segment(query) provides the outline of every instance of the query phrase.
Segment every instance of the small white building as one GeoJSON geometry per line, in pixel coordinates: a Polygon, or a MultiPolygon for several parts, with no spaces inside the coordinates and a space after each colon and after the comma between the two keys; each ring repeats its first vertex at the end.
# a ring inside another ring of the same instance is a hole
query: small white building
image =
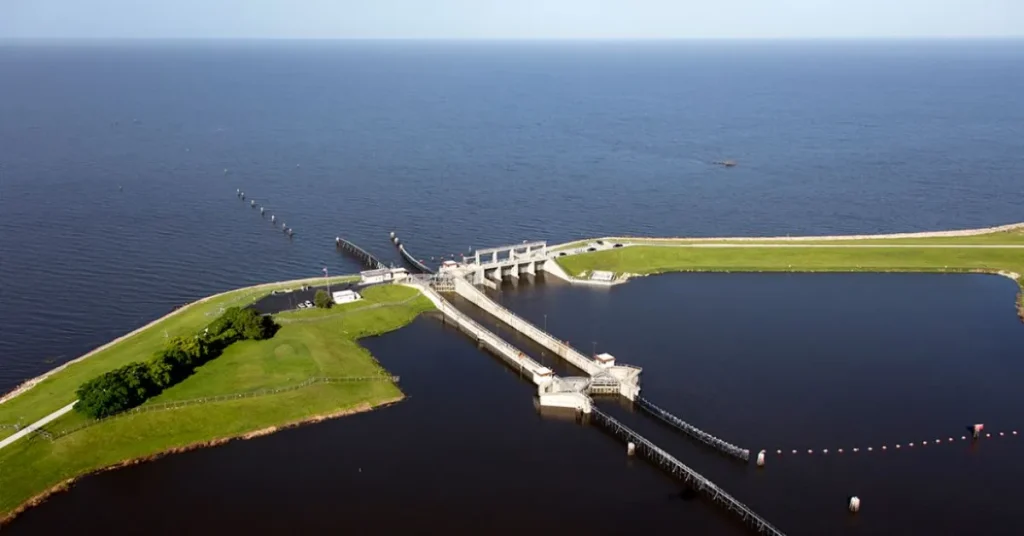
{"type": "Polygon", "coordinates": [[[363,298],[356,292],[351,290],[343,290],[341,291],[333,292],[332,294],[333,300],[335,304],[341,304],[354,302],[359,300],[363,298]]]}
{"type": "Polygon", "coordinates": [[[408,277],[408,270],[404,268],[394,268],[389,270],[391,271],[393,281],[399,281],[404,279],[408,277]]]}
{"type": "Polygon", "coordinates": [[[605,367],[610,367],[614,365],[615,361],[614,356],[608,353],[602,353],[595,356],[595,360],[600,366],[605,367]]]}
{"type": "Polygon", "coordinates": [[[443,272],[458,268],[459,264],[453,260],[446,260],[442,262],[439,271],[443,272]]]}
{"type": "Polygon", "coordinates": [[[379,269],[369,270],[360,272],[360,280],[361,284],[373,284],[387,282],[391,281],[393,278],[392,270],[387,268],[381,268],[379,269]]]}
{"type": "Polygon", "coordinates": [[[609,282],[613,280],[614,276],[614,272],[606,271],[595,270],[591,272],[590,280],[596,281],[609,282]]]}

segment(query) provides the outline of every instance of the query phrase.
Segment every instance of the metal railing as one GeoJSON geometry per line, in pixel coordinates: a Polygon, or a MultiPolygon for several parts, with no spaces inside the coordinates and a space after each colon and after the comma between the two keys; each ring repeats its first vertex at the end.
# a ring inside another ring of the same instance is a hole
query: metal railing
{"type": "Polygon", "coordinates": [[[336,246],[349,252],[358,257],[363,264],[372,269],[377,269],[386,268],[386,265],[367,251],[352,242],[340,237],[336,237],[336,246]]]}
{"type": "Polygon", "coordinates": [[[440,304],[439,310],[463,329],[471,334],[480,342],[490,345],[496,353],[503,357],[510,363],[528,370],[532,373],[543,367],[543,366],[500,337],[494,334],[471,318],[460,311],[430,286],[431,277],[423,276],[409,277],[406,281],[420,288],[422,293],[429,293],[436,304],[440,304]]]}
{"type": "Polygon", "coordinates": [[[634,444],[638,453],[648,458],[651,462],[717,503],[723,505],[743,522],[761,534],[784,536],[784,534],[741,502],[730,495],[711,481],[675,458],[642,436],[594,406],[591,413],[590,420],[617,438],[634,444]]]}
{"type": "Polygon", "coordinates": [[[729,443],[686,422],[642,397],[638,396],[635,401],[639,407],[666,423],[703,443],[731,456],[746,462],[749,462],[750,451],[729,443]]]}
{"type": "Polygon", "coordinates": [[[570,346],[559,340],[495,302],[469,282],[464,280],[457,280],[455,284],[455,290],[457,294],[501,320],[514,329],[521,332],[586,373],[593,375],[604,369],[570,346]]]}

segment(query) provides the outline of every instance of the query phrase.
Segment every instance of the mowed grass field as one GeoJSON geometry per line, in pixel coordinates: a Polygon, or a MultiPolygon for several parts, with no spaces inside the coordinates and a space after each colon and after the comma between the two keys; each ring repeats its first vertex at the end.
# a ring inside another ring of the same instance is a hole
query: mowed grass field
{"type": "Polygon", "coordinates": [[[999,245],[1024,246],[1024,232],[1017,230],[977,236],[953,238],[876,240],[872,239],[822,242],[777,242],[768,240],[749,242],[703,242],[701,246],[685,242],[667,245],[638,245],[558,258],[558,262],[571,276],[597,269],[619,273],[648,274],[676,271],[817,271],[848,272],[860,271],[881,272],[934,272],[1003,271],[1024,274],[1024,248],[955,247],[976,245],[995,246],[999,245]],[[852,247],[800,247],[805,245],[856,246],[852,247]],[[730,247],[708,247],[707,244],[728,244],[730,247]]]}
{"type": "MultiPolygon", "coordinates": [[[[261,285],[235,290],[194,302],[171,314],[164,317],[148,328],[55,373],[19,396],[0,404],[0,423],[7,424],[21,423],[27,425],[57,410],[75,400],[75,391],[84,381],[134,361],[147,360],[164,347],[166,337],[171,337],[195,334],[218,316],[223,309],[234,306],[244,306],[254,302],[275,289],[296,288],[306,283],[320,283],[324,279],[316,279],[261,285]]],[[[0,428],[0,439],[13,434],[15,430],[8,428],[0,428]]],[[[331,279],[338,282],[354,280],[351,275],[331,279]]]]}
{"type": "MultiPolygon", "coordinates": [[[[279,393],[133,414],[103,421],[51,441],[37,436],[26,437],[0,451],[0,520],[26,501],[68,479],[125,461],[149,456],[190,445],[219,440],[349,410],[365,409],[402,398],[401,390],[389,381],[318,383],[279,393]]],[[[434,306],[414,289],[396,286],[380,286],[366,289],[363,300],[327,311],[314,310],[283,314],[281,329],[271,340],[247,341],[232,345],[219,357],[200,367],[194,375],[146,403],[151,405],[260,390],[295,386],[313,377],[378,376],[386,373],[356,339],[398,329],[434,306]]],[[[69,431],[89,421],[74,411],[45,427],[53,432],[69,431]]],[[[153,348],[136,347],[147,359],[163,342],[162,326],[152,328],[161,332],[153,348]]],[[[204,309],[191,312],[199,321],[196,328],[180,327],[194,331],[206,324],[204,309]]],[[[124,363],[111,363],[99,373],[124,363]]],[[[64,405],[75,398],[72,390],[64,405]]]]}
{"type": "Polygon", "coordinates": [[[798,240],[783,240],[768,238],[752,238],[741,240],[725,238],[686,238],[668,239],[637,237],[627,238],[598,238],[578,241],[554,247],[553,250],[569,249],[585,245],[596,240],[615,241],[626,241],[634,243],[669,244],[686,245],[712,242],[727,244],[785,244],[853,245],[1024,245],[1024,228],[968,236],[940,237],[882,238],[865,238],[825,240],[803,237],[798,240]]]}

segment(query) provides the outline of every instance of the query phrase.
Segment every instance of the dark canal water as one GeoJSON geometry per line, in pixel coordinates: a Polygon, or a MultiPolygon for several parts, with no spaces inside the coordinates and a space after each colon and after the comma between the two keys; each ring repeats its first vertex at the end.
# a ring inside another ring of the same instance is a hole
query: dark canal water
{"type": "MultiPolygon", "coordinates": [[[[408,399],[392,408],[165,459],[93,477],[26,514],[7,528],[12,535],[110,531],[110,526],[145,525],[156,533],[291,532],[554,534],[745,534],[744,530],[715,506],[680,495],[680,486],[644,462],[626,457],[623,446],[598,430],[567,419],[540,415],[533,405],[531,386],[464,336],[432,318],[421,318],[407,328],[365,343],[387,368],[401,376],[408,399]]],[[[642,366],[644,395],[684,418],[748,449],[862,447],[962,435],[964,425],[983,421],[992,430],[1014,430],[1021,425],[1024,330],[1012,313],[1013,282],[992,276],[829,274],[678,274],[639,279],[611,290],[567,287],[556,282],[507,288],[499,299],[518,313],[542,325],[587,352],[593,344],[624,362],[642,366]]],[[[1020,534],[1024,529],[1014,512],[1024,496],[1019,484],[1024,472],[1020,436],[886,453],[770,456],[764,471],[737,464],[610,400],[602,403],[613,414],[719,484],[791,535],[1020,534]],[[863,512],[850,517],[844,506],[850,493],[863,498],[863,512]]]]}

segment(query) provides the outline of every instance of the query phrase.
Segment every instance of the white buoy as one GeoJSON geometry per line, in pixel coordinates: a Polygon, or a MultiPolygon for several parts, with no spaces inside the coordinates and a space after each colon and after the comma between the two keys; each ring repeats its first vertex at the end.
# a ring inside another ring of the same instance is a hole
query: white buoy
{"type": "Polygon", "coordinates": [[[392,238],[393,239],[396,235],[394,231],[393,231],[391,232],[390,233],[390,238],[392,238]]]}
{"type": "Polygon", "coordinates": [[[271,221],[273,224],[276,220],[276,217],[277,216],[273,215],[271,217],[271,221]]]}
{"type": "Polygon", "coordinates": [[[282,229],[285,229],[287,227],[286,224],[287,223],[282,222],[282,229]]]}
{"type": "Polygon", "coordinates": [[[254,207],[255,206],[255,202],[254,200],[250,200],[250,206],[254,207]]]}
{"type": "Polygon", "coordinates": [[[631,456],[635,454],[636,446],[633,442],[629,442],[628,444],[627,442],[627,454],[631,456]]]}
{"type": "Polygon", "coordinates": [[[765,463],[765,450],[761,450],[758,454],[756,459],[756,463],[758,467],[764,467],[765,463]]]}
{"type": "Polygon", "coordinates": [[[261,207],[260,210],[261,215],[264,214],[265,210],[265,208],[263,207],[261,207]]]}
{"type": "Polygon", "coordinates": [[[860,499],[856,496],[852,496],[849,500],[849,508],[850,512],[855,513],[859,512],[860,506],[860,499]]]}

